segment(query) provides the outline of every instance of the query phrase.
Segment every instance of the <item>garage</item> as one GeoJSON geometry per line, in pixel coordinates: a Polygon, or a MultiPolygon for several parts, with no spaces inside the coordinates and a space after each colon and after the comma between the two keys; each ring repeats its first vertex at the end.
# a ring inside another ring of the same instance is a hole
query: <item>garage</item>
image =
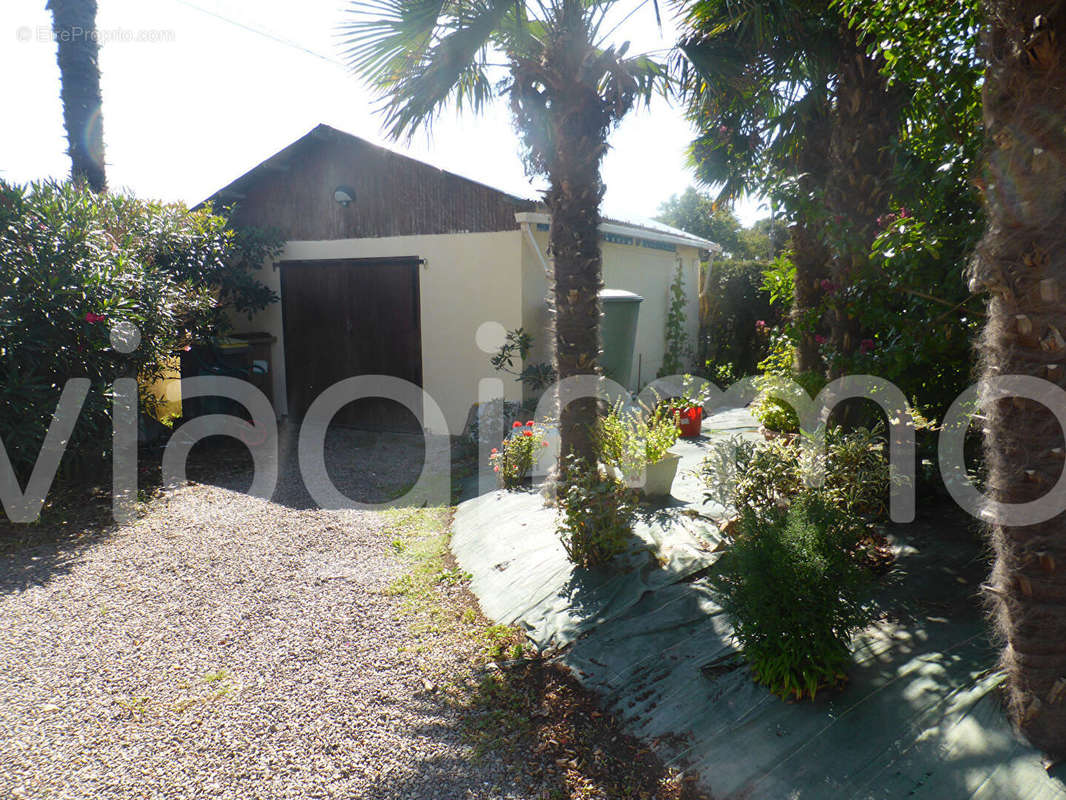
{"type": "MultiPolygon", "coordinates": [[[[290,415],[300,419],[320,393],[343,379],[363,375],[390,375],[422,387],[421,324],[418,261],[417,256],[380,259],[337,259],[310,261],[285,261],[280,263],[288,406],[290,415]]],[[[334,418],[335,423],[372,430],[396,430],[417,429],[413,416],[395,403],[381,398],[368,398],[345,405],[334,418]]]]}

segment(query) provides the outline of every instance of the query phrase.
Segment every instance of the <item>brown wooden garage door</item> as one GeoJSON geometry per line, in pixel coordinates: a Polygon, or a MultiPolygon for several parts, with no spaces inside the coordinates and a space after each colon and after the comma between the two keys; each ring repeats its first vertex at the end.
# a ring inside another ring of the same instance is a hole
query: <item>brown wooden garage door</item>
{"type": "MultiPolygon", "coordinates": [[[[422,387],[422,370],[418,258],[395,259],[307,261],[283,262],[280,267],[289,414],[300,419],[317,396],[336,382],[352,376],[381,374],[399,377],[422,387]]],[[[375,430],[410,430],[416,425],[414,417],[392,401],[370,398],[343,406],[333,423],[375,430]]]]}

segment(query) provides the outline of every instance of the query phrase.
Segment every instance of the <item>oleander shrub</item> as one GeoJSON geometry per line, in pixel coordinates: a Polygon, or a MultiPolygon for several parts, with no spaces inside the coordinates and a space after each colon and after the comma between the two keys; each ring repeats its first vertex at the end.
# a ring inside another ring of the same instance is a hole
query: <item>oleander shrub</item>
{"type": "Polygon", "coordinates": [[[588,568],[604,566],[628,548],[632,535],[632,526],[637,507],[636,495],[621,482],[601,474],[596,466],[571,456],[567,461],[567,468],[559,489],[559,519],[557,532],[571,562],[577,566],[588,568]]]}
{"type": "Polygon", "coordinates": [[[850,658],[850,636],[872,620],[873,608],[866,600],[870,584],[869,574],[850,553],[856,534],[850,521],[817,493],[805,493],[789,506],[756,516],[749,508],[742,513],[731,550],[722,558],[718,585],[721,605],[734,627],[735,637],[756,681],[782,697],[814,697],[819,690],[845,681],[850,658]]]}
{"type": "Polygon", "coordinates": [[[226,219],[206,209],[190,210],[182,205],[146,201],[119,194],[97,194],[69,183],[43,182],[20,187],[0,180],[0,438],[20,480],[27,479],[64,386],[70,378],[87,378],[92,385],[62,463],[65,474],[80,467],[97,469],[110,448],[110,389],[116,377],[141,377],[150,382],[180,346],[212,336],[224,327],[228,310],[251,313],[277,299],[272,291],[254,279],[252,271],[266,255],[277,252],[281,242],[273,232],[238,233],[228,228],[226,219]],[[118,323],[130,323],[140,331],[140,345],[130,354],[119,353],[110,343],[110,329],[118,323]]]}

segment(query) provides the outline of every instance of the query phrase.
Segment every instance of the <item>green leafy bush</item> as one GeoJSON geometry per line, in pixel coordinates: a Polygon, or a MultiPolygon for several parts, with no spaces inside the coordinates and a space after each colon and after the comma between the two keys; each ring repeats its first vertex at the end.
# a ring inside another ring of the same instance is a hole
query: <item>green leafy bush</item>
{"type": "Polygon", "coordinates": [[[270,290],[253,279],[250,271],[281,244],[270,234],[238,234],[228,229],[226,220],[207,209],[191,211],[183,206],[144,201],[118,194],[98,195],[66,183],[45,182],[23,187],[0,181],[0,435],[17,474],[24,480],[36,457],[63,387],[70,378],[89,378],[92,386],[63,462],[66,472],[83,464],[99,469],[99,459],[107,454],[110,441],[110,387],[118,376],[140,376],[151,380],[180,345],[215,334],[224,324],[228,308],[249,313],[277,299],[270,290]],[[135,325],[142,335],[139,347],[131,354],[118,353],[110,344],[109,329],[119,322],[135,325]]]}
{"type": "Polygon", "coordinates": [[[547,446],[544,429],[530,421],[524,425],[517,421],[513,423],[512,430],[501,444],[500,448],[493,448],[490,457],[490,462],[502,487],[506,489],[514,489],[521,485],[526,476],[530,474],[536,462],[540,449],[547,446]]]}
{"type": "Polygon", "coordinates": [[[551,364],[540,362],[525,364],[532,349],[534,340],[531,334],[520,327],[514,330],[506,332],[505,342],[489,360],[494,369],[511,375],[533,393],[539,393],[556,381],[556,373],[551,364]],[[516,365],[516,361],[522,362],[521,369],[516,365]]]}
{"type": "Polygon", "coordinates": [[[742,515],[733,547],[722,560],[719,584],[721,605],[732,622],[737,640],[756,680],[781,697],[814,697],[820,689],[843,681],[850,658],[850,636],[872,619],[872,608],[864,602],[869,583],[868,574],[851,555],[850,546],[856,535],[847,519],[815,494],[805,494],[787,510],[777,509],[758,517],[749,509],[742,515]]]}
{"type": "Polygon", "coordinates": [[[560,488],[560,516],[557,532],[571,562],[578,566],[587,568],[602,566],[627,549],[632,533],[632,524],[637,506],[635,494],[619,481],[602,476],[596,467],[572,456],[568,460],[564,481],[560,488]]]}
{"type": "Polygon", "coordinates": [[[770,295],[764,287],[763,271],[768,267],[764,261],[720,260],[712,263],[709,281],[701,298],[701,334],[700,351],[701,363],[705,363],[709,374],[718,375],[718,368],[727,368],[737,377],[755,374],[757,365],[764,358],[768,344],[765,332],[782,321],[781,306],[771,304],[770,295]]]}
{"type": "Polygon", "coordinates": [[[718,444],[704,460],[701,471],[707,490],[707,498],[726,506],[733,506],[740,515],[747,512],[759,517],[788,505],[809,490],[805,486],[803,479],[819,460],[824,471],[824,482],[819,495],[855,526],[884,519],[890,479],[884,441],[880,428],[845,431],[837,426],[826,430],[824,455],[813,454],[797,440],[775,439],[758,442],[737,437],[718,444]]]}
{"type": "MultiPolygon", "coordinates": [[[[799,418],[792,406],[785,401],[764,393],[751,406],[752,413],[767,430],[785,433],[795,433],[799,431],[799,418]]],[[[822,374],[811,372],[788,374],[789,378],[801,386],[813,399],[827,383],[826,379],[822,374]]],[[[781,379],[779,375],[767,375],[759,379],[760,387],[767,390],[774,382],[781,379]]]]}
{"type": "Polygon", "coordinates": [[[615,468],[627,477],[639,474],[647,465],[656,463],[664,458],[669,450],[677,441],[679,433],[675,412],[668,403],[662,403],[652,410],[624,409],[620,403],[597,422],[597,440],[603,462],[615,468]]]}

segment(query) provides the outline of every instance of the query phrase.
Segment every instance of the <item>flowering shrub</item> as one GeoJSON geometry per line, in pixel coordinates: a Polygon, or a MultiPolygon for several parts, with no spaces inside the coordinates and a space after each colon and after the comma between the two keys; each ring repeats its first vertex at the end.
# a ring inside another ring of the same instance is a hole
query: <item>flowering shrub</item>
{"type": "Polygon", "coordinates": [[[537,455],[540,449],[548,446],[543,428],[537,425],[531,420],[524,424],[516,421],[513,425],[511,433],[506,437],[499,448],[494,448],[490,455],[490,461],[502,487],[506,489],[517,488],[532,470],[537,460],[537,455]]]}
{"type": "Polygon", "coordinates": [[[64,460],[67,471],[80,461],[97,469],[110,443],[110,387],[117,376],[155,376],[181,343],[211,335],[221,327],[227,306],[247,313],[277,300],[272,291],[253,279],[250,269],[281,244],[268,235],[240,235],[227,228],[226,220],[206,210],[191,211],[182,206],[143,201],[117,194],[97,195],[71,185],[50,182],[21,187],[0,181],[0,436],[19,478],[25,480],[40,448],[63,387],[69,378],[88,378],[92,385],[64,460]],[[118,322],[133,324],[140,332],[140,345],[130,354],[119,353],[110,345],[110,328],[118,322]]]}

